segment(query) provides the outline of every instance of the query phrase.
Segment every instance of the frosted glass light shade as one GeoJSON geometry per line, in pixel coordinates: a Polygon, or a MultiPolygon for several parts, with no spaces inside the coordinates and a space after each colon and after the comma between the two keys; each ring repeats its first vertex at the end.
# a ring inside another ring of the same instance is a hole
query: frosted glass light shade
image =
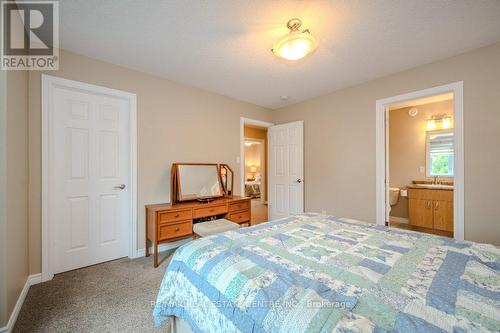
{"type": "Polygon", "coordinates": [[[303,58],[314,51],[317,45],[315,38],[307,30],[302,32],[300,31],[292,31],[276,43],[273,48],[272,51],[276,56],[288,60],[293,61],[298,60],[303,58]]]}

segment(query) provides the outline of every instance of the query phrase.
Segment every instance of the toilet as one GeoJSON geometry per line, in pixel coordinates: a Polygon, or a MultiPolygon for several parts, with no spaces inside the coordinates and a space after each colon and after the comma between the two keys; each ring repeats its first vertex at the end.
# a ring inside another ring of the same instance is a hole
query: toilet
{"type": "Polygon", "coordinates": [[[393,206],[397,204],[399,198],[400,190],[399,188],[390,187],[389,190],[389,202],[391,206],[393,206]]]}

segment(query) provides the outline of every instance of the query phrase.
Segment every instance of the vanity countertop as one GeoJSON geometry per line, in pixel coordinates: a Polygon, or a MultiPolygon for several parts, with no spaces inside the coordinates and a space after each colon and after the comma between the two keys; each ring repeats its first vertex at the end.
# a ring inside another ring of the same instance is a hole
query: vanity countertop
{"type": "Polygon", "coordinates": [[[454,191],[453,185],[435,184],[412,184],[407,186],[408,189],[417,189],[436,190],[454,191]]]}

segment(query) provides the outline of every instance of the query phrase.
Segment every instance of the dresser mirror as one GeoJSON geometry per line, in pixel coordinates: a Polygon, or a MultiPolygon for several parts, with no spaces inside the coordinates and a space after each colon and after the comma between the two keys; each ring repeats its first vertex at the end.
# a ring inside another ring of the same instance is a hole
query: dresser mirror
{"type": "Polygon", "coordinates": [[[207,164],[185,163],[176,163],[172,166],[174,177],[176,181],[176,191],[174,201],[207,200],[224,196],[224,194],[220,179],[219,167],[218,164],[207,164]]]}
{"type": "Polygon", "coordinates": [[[220,164],[220,175],[222,187],[225,195],[232,198],[233,194],[234,174],[232,169],[226,164],[220,164]]]}

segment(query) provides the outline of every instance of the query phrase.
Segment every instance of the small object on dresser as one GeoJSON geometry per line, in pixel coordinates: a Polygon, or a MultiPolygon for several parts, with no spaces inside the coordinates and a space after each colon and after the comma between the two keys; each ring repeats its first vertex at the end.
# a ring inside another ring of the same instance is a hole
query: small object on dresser
{"type": "Polygon", "coordinates": [[[228,164],[220,164],[219,168],[222,187],[225,195],[227,197],[232,197],[233,195],[233,191],[234,175],[233,171],[228,164]]]}

